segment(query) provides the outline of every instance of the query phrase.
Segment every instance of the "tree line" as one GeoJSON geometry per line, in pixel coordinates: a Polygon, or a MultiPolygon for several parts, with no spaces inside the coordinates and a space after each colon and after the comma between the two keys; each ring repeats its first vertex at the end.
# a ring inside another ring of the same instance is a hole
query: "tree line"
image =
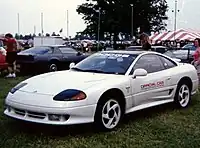
{"type": "Polygon", "coordinates": [[[100,38],[100,40],[108,39],[113,40],[117,40],[119,34],[120,34],[127,39],[132,39],[132,33],[135,37],[142,32],[149,33],[149,35],[151,31],[158,31],[166,29],[166,22],[165,22],[168,18],[166,14],[168,10],[168,6],[166,0],[87,0],[86,2],[78,6],[77,10],[76,10],[78,14],[82,15],[82,18],[85,22],[87,26],[82,32],[77,33],[76,37],[85,36],[91,38],[96,39],[100,38]]]}

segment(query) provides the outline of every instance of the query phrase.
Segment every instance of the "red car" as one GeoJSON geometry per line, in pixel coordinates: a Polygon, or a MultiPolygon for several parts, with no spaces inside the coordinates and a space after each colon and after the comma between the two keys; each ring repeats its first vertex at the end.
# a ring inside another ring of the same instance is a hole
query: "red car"
{"type": "Polygon", "coordinates": [[[6,63],[6,56],[4,55],[0,52],[0,71],[2,71],[8,68],[8,63],[6,63]]]}

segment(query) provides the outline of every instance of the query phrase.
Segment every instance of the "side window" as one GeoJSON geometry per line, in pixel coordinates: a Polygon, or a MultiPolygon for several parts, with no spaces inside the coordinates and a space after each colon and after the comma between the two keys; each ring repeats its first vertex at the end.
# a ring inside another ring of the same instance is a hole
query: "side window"
{"type": "Polygon", "coordinates": [[[59,48],[61,52],[61,53],[66,54],[76,54],[77,52],[77,51],[71,48],[63,47],[64,48],[59,48]]]}
{"type": "Polygon", "coordinates": [[[148,54],[150,55],[145,55],[140,58],[136,63],[134,66],[134,67],[131,73],[133,74],[134,70],[139,69],[137,68],[141,68],[147,70],[148,73],[152,73],[161,71],[165,69],[164,65],[163,65],[161,60],[159,59],[157,55],[152,55],[148,54]]]}
{"type": "Polygon", "coordinates": [[[165,67],[165,68],[169,69],[177,66],[176,63],[167,58],[160,56],[159,56],[165,67]]]}
{"type": "Polygon", "coordinates": [[[53,53],[53,49],[51,48],[46,48],[46,50],[48,54],[52,54],[53,53]]]}

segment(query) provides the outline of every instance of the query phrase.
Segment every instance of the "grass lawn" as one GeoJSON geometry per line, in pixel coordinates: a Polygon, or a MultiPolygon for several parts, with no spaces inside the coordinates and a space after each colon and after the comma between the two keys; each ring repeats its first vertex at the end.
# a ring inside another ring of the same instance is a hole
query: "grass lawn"
{"type": "Polygon", "coordinates": [[[21,122],[13,120],[4,116],[3,113],[3,103],[8,91],[17,83],[25,78],[8,79],[0,78],[0,148],[48,148],[82,148],[86,147],[99,148],[110,148],[108,147],[117,148],[124,147],[131,148],[164,148],[168,147],[173,148],[200,148],[200,96],[197,95],[193,97],[192,104],[188,109],[180,110],[174,109],[172,104],[153,108],[133,113],[125,117],[119,128],[112,132],[108,133],[100,133],[94,132],[91,124],[85,125],[68,126],[62,127],[41,125],[21,122]]]}

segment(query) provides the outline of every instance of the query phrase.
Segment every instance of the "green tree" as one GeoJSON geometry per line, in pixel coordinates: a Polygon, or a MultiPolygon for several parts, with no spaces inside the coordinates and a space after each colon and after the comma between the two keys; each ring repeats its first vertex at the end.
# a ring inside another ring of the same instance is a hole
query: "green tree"
{"type": "Polygon", "coordinates": [[[77,11],[79,15],[80,14],[87,25],[86,29],[82,32],[85,34],[88,34],[97,38],[98,31],[99,17],[99,7],[100,9],[100,39],[103,39],[105,34],[110,37],[114,36],[114,40],[116,40],[117,36],[120,32],[126,34],[126,36],[131,34],[132,22],[131,24],[132,16],[132,9],[131,4],[133,4],[133,24],[134,34],[138,33],[136,29],[140,27],[141,32],[159,31],[165,29],[166,26],[165,21],[167,18],[166,14],[168,7],[166,0],[111,0],[87,0],[87,2],[77,7],[77,11]]]}

